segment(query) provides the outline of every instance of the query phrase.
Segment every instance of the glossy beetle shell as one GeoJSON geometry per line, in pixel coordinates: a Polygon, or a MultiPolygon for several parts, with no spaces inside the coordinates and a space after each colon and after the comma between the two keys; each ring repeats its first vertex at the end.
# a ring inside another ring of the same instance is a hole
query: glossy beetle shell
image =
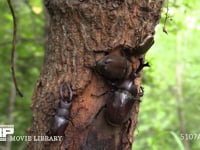
{"type": "Polygon", "coordinates": [[[112,82],[119,80],[121,80],[125,78],[130,72],[132,68],[130,63],[125,57],[113,55],[108,55],[104,57],[97,62],[96,67],[97,72],[107,80],[111,81],[112,82]]]}
{"type": "Polygon", "coordinates": [[[115,91],[108,101],[106,110],[105,111],[105,115],[104,113],[107,123],[113,126],[115,126],[120,125],[127,121],[129,118],[133,108],[133,105],[136,99],[133,97],[131,93],[125,90],[118,90],[116,91],[115,91]]]}
{"type": "Polygon", "coordinates": [[[50,130],[51,135],[56,136],[64,136],[64,132],[66,128],[67,124],[68,126],[69,121],[64,118],[65,117],[57,116],[57,115],[53,117],[55,118],[53,118],[50,130]]]}

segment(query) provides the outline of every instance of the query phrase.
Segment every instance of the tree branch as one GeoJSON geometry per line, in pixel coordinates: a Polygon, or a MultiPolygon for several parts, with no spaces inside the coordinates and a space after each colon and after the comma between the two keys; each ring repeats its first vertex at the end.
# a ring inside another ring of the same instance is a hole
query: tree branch
{"type": "Polygon", "coordinates": [[[165,16],[163,28],[163,32],[167,34],[168,34],[166,27],[167,21],[169,19],[168,12],[169,14],[169,9],[168,2],[169,4],[168,0],[167,1],[167,6],[165,16]]]}
{"type": "Polygon", "coordinates": [[[11,58],[11,71],[12,77],[16,90],[17,94],[22,97],[23,97],[23,95],[19,89],[18,86],[15,74],[15,67],[14,69],[15,61],[15,56],[16,42],[17,26],[16,18],[13,7],[11,1],[12,0],[7,0],[7,2],[9,6],[13,19],[13,38],[12,43],[11,58]]]}
{"type": "MultiPolygon", "coordinates": [[[[19,38],[15,41],[18,42],[33,42],[31,43],[35,42],[39,44],[44,44],[44,40],[45,42],[44,38],[39,37],[31,38],[21,37],[17,37],[19,38]]],[[[12,44],[12,41],[10,40],[6,41],[4,41],[0,42],[0,46],[4,46],[10,44],[12,44]]]]}

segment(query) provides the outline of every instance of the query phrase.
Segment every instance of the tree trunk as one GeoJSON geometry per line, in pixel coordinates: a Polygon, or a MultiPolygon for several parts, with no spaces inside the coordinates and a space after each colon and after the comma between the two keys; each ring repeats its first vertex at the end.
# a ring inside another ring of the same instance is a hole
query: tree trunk
{"type": "MultiPolygon", "coordinates": [[[[100,0],[96,1],[92,0],[87,1],[61,0],[44,0],[45,5],[48,10],[50,17],[50,22],[48,34],[48,45],[46,49],[43,67],[39,78],[37,82],[32,100],[32,106],[33,116],[32,125],[28,132],[30,136],[46,136],[50,128],[51,121],[55,114],[55,111],[61,98],[59,90],[61,85],[64,81],[71,84],[73,92],[73,96],[71,114],[71,118],[65,131],[65,135],[62,142],[29,141],[28,146],[30,150],[54,149],[89,150],[118,150],[116,149],[130,150],[132,143],[132,135],[137,123],[137,117],[139,110],[139,102],[136,102],[131,116],[131,120],[118,127],[113,127],[107,124],[104,118],[103,114],[108,96],[108,94],[97,96],[110,90],[110,86],[96,73],[93,68],[97,60],[103,57],[106,51],[108,54],[115,53],[119,55],[120,47],[124,45],[134,48],[141,44],[147,35],[154,34],[155,26],[159,23],[161,9],[165,0],[153,0],[149,1],[143,0],[111,0],[113,1],[100,0]]],[[[134,70],[138,65],[138,58],[146,56],[144,51],[143,54],[130,56],[134,70]]],[[[133,82],[140,86],[141,76],[133,82]]]]}

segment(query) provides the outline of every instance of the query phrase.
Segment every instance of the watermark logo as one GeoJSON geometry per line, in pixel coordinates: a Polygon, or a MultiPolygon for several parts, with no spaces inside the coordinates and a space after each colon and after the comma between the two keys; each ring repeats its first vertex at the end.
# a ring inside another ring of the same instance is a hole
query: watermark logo
{"type": "Polygon", "coordinates": [[[7,137],[7,135],[11,135],[14,134],[14,125],[0,125],[0,141],[6,141],[7,137]]]}
{"type": "Polygon", "coordinates": [[[0,125],[0,141],[62,141],[63,137],[64,136],[49,136],[45,135],[29,136],[24,136],[18,135],[16,136],[15,134],[15,136],[11,134],[14,134],[14,125],[0,125]]]}

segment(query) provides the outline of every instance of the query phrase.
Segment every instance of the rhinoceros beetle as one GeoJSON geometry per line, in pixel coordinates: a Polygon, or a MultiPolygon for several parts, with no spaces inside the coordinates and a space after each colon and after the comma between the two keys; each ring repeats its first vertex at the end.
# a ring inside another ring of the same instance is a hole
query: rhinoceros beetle
{"type": "Polygon", "coordinates": [[[142,55],[147,52],[147,50],[151,48],[151,47],[154,43],[154,38],[152,34],[148,34],[140,44],[133,48],[128,47],[130,46],[124,46],[123,44],[122,51],[128,56],[137,56],[142,55]]]}
{"type": "Polygon", "coordinates": [[[148,63],[144,64],[142,59],[140,59],[140,64],[136,71],[131,73],[131,74],[128,78],[123,81],[118,85],[115,85],[114,90],[108,100],[106,105],[107,107],[105,111],[105,116],[107,123],[113,126],[120,125],[126,122],[129,118],[133,108],[133,105],[137,99],[138,101],[142,95],[143,97],[143,88],[141,87],[139,93],[137,85],[136,86],[134,80],[138,75],[138,74],[145,66],[149,66],[149,64],[148,63]]]}
{"type": "Polygon", "coordinates": [[[59,103],[58,107],[56,111],[56,113],[51,123],[50,132],[49,130],[49,135],[58,136],[64,136],[64,132],[70,120],[70,112],[72,105],[72,99],[73,95],[72,90],[69,84],[63,83],[60,88],[60,93],[61,99],[59,103]],[[63,90],[65,86],[67,86],[68,92],[68,100],[63,94],[63,90]]]}
{"type": "Polygon", "coordinates": [[[146,36],[142,43],[141,43],[137,46],[135,48],[131,48],[122,44],[120,50],[121,52],[124,56],[113,55],[109,54],[97,61],[95,68],[96,71],[105,79],[109,82],[114,82],[123,80],[128,77],[132,70],[132,66],[130,62],[125,56],[129,56],[131,56],[135,55],[135,56],[144,54],[153,44],[154,43],[154,39],[152,35],[151,34],[146,36]]]}
{"type": "Polygon", "coordinates": [[[131,63],[124,57],[123,56],[111,55],[106,55],[106,56],[99,60],[96,64],[95,68],[98,73],[104,78],[108,81],[110,82],[114,82],[119,81],[127,77],[128,73],[130,73],[132,69],[131,63]]]}

